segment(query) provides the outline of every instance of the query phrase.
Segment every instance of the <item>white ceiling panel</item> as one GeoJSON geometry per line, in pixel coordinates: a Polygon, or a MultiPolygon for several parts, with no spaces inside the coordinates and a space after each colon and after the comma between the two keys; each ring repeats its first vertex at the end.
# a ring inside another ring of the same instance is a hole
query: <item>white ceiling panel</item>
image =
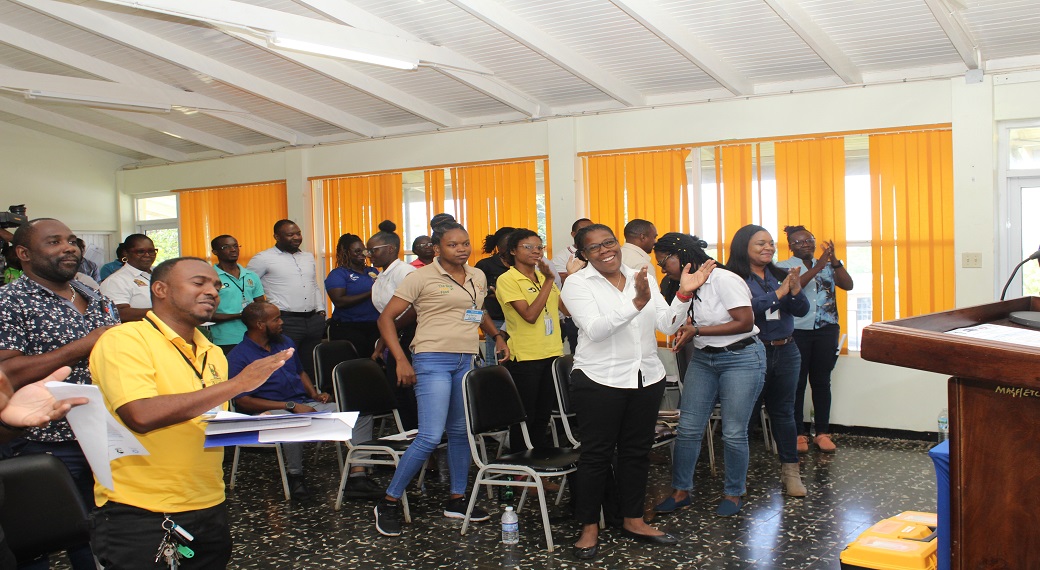
{"type": "Polygon", "coordinates": [[[173,16],[98,0],[0,0],[0,66],[41,75],[8,74],[12,87],[0,95],[0,119],[119,154],[144,163],[177,162],[230,153],[256,152],[280,146],[330,144],[408,133],[643,106],[649,100],[680,104],[720,95],[794,91],[896,77],[945,77],[994,60],[1005,69],[1040,61],[1040,0],[219,0],[229,22],[261,8],[257,17],[275,26],[283,20],[334,43],[363,35],[368,43],[358,48],[379,54],[381,43],[414,53],[423,66],[410,72],[311,54],[273,51],[242,22],[225,32],[185,10],[214,6],[158,0],[181,14],[173,16]],[[19,92],[27,81],[76,90],[126,91],[179,102],[173,112],[155,117],[67,106],[59,108],[26,102],[19,92]]]}

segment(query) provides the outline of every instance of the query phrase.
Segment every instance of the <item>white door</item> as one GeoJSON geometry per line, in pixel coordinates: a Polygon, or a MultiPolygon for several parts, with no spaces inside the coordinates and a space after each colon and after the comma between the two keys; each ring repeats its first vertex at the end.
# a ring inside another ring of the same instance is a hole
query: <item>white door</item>
{"type": "MultiPolygon", "coordinates": [[[[1022,260],[1040,249],[1040,224],[1037,219],[1040,209],[1040,176],[1027,178],[1014,178],[1009,181],[1008,209],[1007,214],[1009,271],[1022,260]]],[[[1040,260],[1034,260],[1023,265],[1008,289],[1006,298],[1014,298],[1025,295],[1040,295],[1040,260]]]]}

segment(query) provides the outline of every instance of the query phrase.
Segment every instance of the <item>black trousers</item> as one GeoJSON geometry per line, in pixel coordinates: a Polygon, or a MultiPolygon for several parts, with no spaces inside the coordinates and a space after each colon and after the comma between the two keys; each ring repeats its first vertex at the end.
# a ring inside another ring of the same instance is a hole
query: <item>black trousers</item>
{"type": "MultiPolygon", "coordinates": [[[[555,398],[555,390],[552,375],[552,365],[555,357],[545,359],[521,361],[507,361],[505,365],[513,379],[520,395],[527,418],[527,425],[531,441],[535,449],[552,446],[547,430],[555,398]]],[[[521,430],[518,425],[510,429],[510,447],[512,452],[526,451],[521,430]]]]}
{"type": "Polygon", "coordinates": [[[324,315],[320,313],[304,316],[288,315],[284,311],[282,315],[283,323],[283,333],[293,340],[304,368],[311,380],[315,379],[313,353],[314,349],[321,341],[325,334],[326,321],[324,315]]]}
{"type": "Polygon", "coordinates": [[[801,366],[796,395],[794,417],[797,430],[802,435],[808,435],[812,426],[803,420],[804,399],[807,385],[811,386],[816,434],[828,434],[830,429],[829,418],[831,403],[831,373],[837,361],[837,345],[840,335],[840,327],[836,323],[813,330],[795,330],[793,335],[801,356],[801,366]]]}
{"type": "MultiPolygon", "coordinates": [[[[387,354],[385,367],[387,380],[390,384],[394,392],[398,410],[404,429],[409,430],[418,429],[418,418],[417,403],[413,386],[398,386],[396,373],[397,367],[396,359],[387,354]]],[[[414,338],[415,330],[415,324],[399,331],[399,342],[407,358],[411,360],[410,344],[414,338]]]]}
{"type": "Polygon", "coordinates": [[[361,358],[367,358],[373,353],[376,342],[380,336],[376,322],[343,322],[332,320],[329,327],[330,340],[346,340],[351,342],[361,358]]]}
{"type": "MultiPolygon", "coordinates": [[[[154,512],[123,504],[110,502],[94,512],[91,544],[98,559],[106,570],[139,570],[169,568],[163,558],[156,564],[155,559],[159,545],[166,533],[162,526],[165,517],[164,513],[154,512]]],[[[180,563],[182,569],[215,570],[226,568],[231,556],[232,544],[226,503],[205,509],[168,514],[171,519],[194,536],[194,540],[187,544],[194,552],[194,558],[181,558],[180,563]]]]}
{"type": "Polygon", "coordinates": [[[571,378],[571,402],[578,419],[581,438],[580,457],[574,485],[580,490],[575,501],[575,517],[580,524],[598,523],[602,500],[612,466],[612,460],[616,454],[615,476],[617,481],[619,514],[625,518],[643,517],[649,465],[648,455],[654,442],[656,421],[665,386],[664,380],[635,389],[622,389],[605,386],[592,381],[580,370],[573,370],[571,378]]]}

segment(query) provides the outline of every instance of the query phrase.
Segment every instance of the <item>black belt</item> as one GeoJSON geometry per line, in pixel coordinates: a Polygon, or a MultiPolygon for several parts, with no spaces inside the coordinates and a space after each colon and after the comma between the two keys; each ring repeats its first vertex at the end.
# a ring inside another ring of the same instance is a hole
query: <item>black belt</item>
{"type": "Polygon", "coordinates": [[[755,343],[755,337],[748,337],[744,339],[722,347],[706,346],[700,349],[704,352],[709,353],[716,353],[738,351],[755,343]]]}
{"type": "Polygon", "coordinates": [[[310,317],[318,313],[318,311],[312,310],[313,311],[302,312],[284,311],[284,310],[279,313],[283,316],[298,317],[310,317]]]}
{"type": "Polygon", "coordinates": [[[783,346],[794,341],[793,336],[790,336],[782,339],[770,340],[762,340],[763,344],[769,347],[774,347],[783,346]]]}

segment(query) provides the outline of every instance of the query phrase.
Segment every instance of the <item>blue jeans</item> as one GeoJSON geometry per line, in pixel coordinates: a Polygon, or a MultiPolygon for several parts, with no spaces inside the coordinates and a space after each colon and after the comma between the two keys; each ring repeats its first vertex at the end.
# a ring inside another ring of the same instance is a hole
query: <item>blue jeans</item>
{"type": "Polygon", "coordinates": [[[694,468],[698,459],[704,432],[717,400],[721,402],[722,428],[722,439],[724,446],[724,493],[728,496],[742,496],[746,491],[746,478],[749,461],[747,426],[764,383],[765,365],[765,349],[761,343],[757,343],[736,351],[710,353],[695,349],[686,372],[680,406],[679,432],[673,452],[672,488],[688,492],[693,489],[694,468]]]}
{"type": "Polygon", "coordinates": [[[801,366],[801,356],[796,343],[790,342],[781,346],[766,346],[766,368],[765,383],[762,393],[766,409],[770,418],[772,435],[776,442],[781,463],[798,463],[797,444],[797,431],[794,416],[796,390],[801,366]]]}
{"type": "Polygon", "coordinates": [[[465,493],[471,461],[467,435],[463,401],[462,380],[473,364],[473,354],[427,352],[413,355],[412,364],[416,374],[415,394],[418,406],[419,423],[417,436],[403,455],[386,494],[399,499],[430,455],[442,441],[442,436],[446,431],[448,440],[447,452],[450,477],[450,494],[461,495],[465,493]]]}

